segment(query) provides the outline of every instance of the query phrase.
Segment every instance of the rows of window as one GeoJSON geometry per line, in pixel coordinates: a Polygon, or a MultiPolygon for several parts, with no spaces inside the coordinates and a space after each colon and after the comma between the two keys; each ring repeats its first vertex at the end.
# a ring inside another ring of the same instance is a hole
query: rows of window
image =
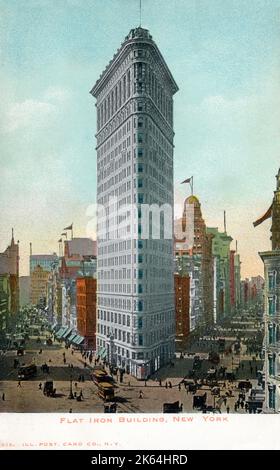
{"type": "MultiPolygon", "coordinates": [[[[169,240],[160,240],[160,244],[158,240],[135,240],[128,239],[128,240],[112,242],[102,246],[98,246],[98,253],[99,257],[98,262],[100,261],[100,257],[104,255],[117,254],[123,251],[129,250],[133,247],[135,249],[143,249],[147,252],[151,251],[153,256],[165,258],[165,254],[173,254],[172,245],[169,240]],[[160,252],[157,255],[156,252],[160,252]]],[[[114,256],[114,262],[107,260],[104,266],[108,266],[113,265],[118,263],[120,264],[127,263],[127,259],[121,257],[125,255],[119,255],[116,260],[114,256]]],[[[158,262],[153,257],[150,261],[155,264],[158,262]]]]}
{"type": "Polygon", "coordinates": [[[133,71],[127,70],[114,86],[107,94],[97,108],[97,130],[99,131],[114,115],[126,102],[130,97],[133,90],[134,94],[140,94],[147,93],[152,99],[161,113],[172,126],[173,120],[173,101],[171,96],[166,92],[165,88],[161,85],[155,72],[150,65],[144,62],[138,61],[133,64],[133,71]],[[132,79],[133,81],[133,89],[131,91],[132,79]]]}
{"type": "Polygon", "coordinates": [[[97,130],[99,130],[118,110],[126,101],[130,97],[131,93],[131,72],[129,69],[119,80],[115,85],[113,89],[110,91],[97,108],[97,130]]]}
{"type": "Polygon", "coordinates": [[[135,346],[150,346],[160,341],[164,338],[166,338],[170,335],[174,333],[171,328],[172,327],[167,327],[156,330],[147,334],[133,334],[133,335],[129,332],[108,326],[102,324],[98,324],[98,334],[109,337],[113,336],[114,339],[123,343],[131,344],[135,346]]]}
{"type": "Polygon", "coordinates": [[[112,158],[117,156],[125,147],[127,143],[126,134],[130,134],[131,128],[131,119],[130,119],[125,123],[109,138],[103,143],[97,151],[97,159],[98,163],[97,168],[99,170],[103,167],[109,163],[112,158]]]}
{"type": "Polygon", "coordinates": [[[122,310],[127,311],[131,311],[131,300],[129,299],[123,298],[104,297],[100,294],[98,297],[98,304],[99,308],[100,306],[109,308],[113,308],[122,310]]]}
{"type": "MultiPolygon", "coordinates": [[[[120,346],[116,346],[116,351],[117,355],[122,357],[125,358],[131,358],[132,360],[137,359],[145,359],[147,360],[152,359],[161,355],[161,349],[159,348],[152,350],[153,351],[132,352],[124,347],[120,346]]],[[[106,340],[103,339],[98,337],[97,340],[97,344],[98,348],[106,347],[106,340]]]]}
{"type": "Polygon", "coordinates": [[[272,290],[276,288],[277,286],[277,271],[275,270],[268,272],[268,286],[269,290],[272,290]]]}
{"type": "Polygon", "coordinates": [[[277,309],[277,296],[275,295],[268,297],[268,314],[271,316],[276,315],[277,309]]]}
{"type": "Polygon", "coordinates": [[[268,341],[270,345],[272,345],[280,341],[280,327],[274,323],[268,325],[268,341]]]}

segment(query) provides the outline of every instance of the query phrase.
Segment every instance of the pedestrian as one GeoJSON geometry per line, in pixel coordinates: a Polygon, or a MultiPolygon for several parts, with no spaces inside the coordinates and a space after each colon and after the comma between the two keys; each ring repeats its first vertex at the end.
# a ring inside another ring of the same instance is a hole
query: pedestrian
{"type": "Polygon", "coordinates": [[[42,390],[42,383],[40,381],[38,388],[39,386],[39,390],[42,390]]]}
{"type": "Polygon", "coordinates": [[[79,397],[80,395],[80,398],[83,398],[83,393],[81,389],[80,393],[79,397]]]}
{"type": "Polygon", "coordinates": [[[143,399],[143,393],[141,389],[139,392],[139,399],[143,399]]]}
{"type": "Polygon", "coordinates": [[[160,378],[159,380],[159,386],[161,387],[162,386],[162,382],[160,378]]]}
{"type": "Polygon", "coordinates": [[[78,397],[77,396],[77,392],[75,390],[74,394],[74,398],[78,397]]]}
{"type": "Polygon", "coordinates": [[[169,388],[172,388],[172,384],[169,380],[169,388]]]}
{"type": "Polygon", "coordinates": [[[180,392],[181,390],[181,384],[179,382],[178,388],[180,392]]]}
{"type": "Polygon", "coordinates": [[[75,388],[77,388],[77,382],[74,383],[75,388]]]}
{"type": "Polygon", "coordinates": [[[227,398],[224,398],[224,403],[226,407],[227,404],[227,398]]]}
{"type": "Polygon", "coordinates": [[[166,380],[165,387],[167,390],[168,386],[167,381],[166,380]]]}
{"type": "Polygon", "coordinates": [[[145,388],[147,386],[146,379],[144,384],[145,388]]]}
{"type": "Polygon", "coordinates": [[[19,380],[18,383],[17,388],[20,387],[21,389],[21,382],[19,380]]]}
{"type": "Polygon", "coordinates": [[[228,415],[230,411],[230,407],[228,405],[226,409],[227,413],[228,415]]]}
{"type": "Polygon", "coordinates": [[[74,350],[72,348],[71,354],[74,355],[74,350]]]}
{"type": "Polygon", "coordinates": [[[2,396],[2,401],[5,401],[5,393],[3,393],[2,396]]]}
{"type": "Polygon", "coordinates": [[[69,413],[72,413],[72,408],[70,408],[69,411],[69,413]]]}

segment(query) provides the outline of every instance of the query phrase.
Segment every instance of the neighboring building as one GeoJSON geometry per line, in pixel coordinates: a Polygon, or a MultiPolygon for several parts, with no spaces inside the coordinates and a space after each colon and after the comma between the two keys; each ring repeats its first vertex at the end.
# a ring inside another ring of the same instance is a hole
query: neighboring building
{"type": "Polygon", "coordinates": [[[30,276],[30,304],[35,305],[46,306],[47,292],[47,286],[49,278],[50,272],[45,270],[40,266],[36,266],[33,270],[30,276]]]}
{"type": "MultiPolygon", "coordinates": [[[[176,258],[176,262],[175,273],[179,273],[180,276],[189,276],[189,327],[190,331],[194,331],[197,327],[203,323],[203,295],[202,272],[202,256],[199,254],[192,255],[187,251],[176,251],[175,254],[176,258]]],[[[176,243],[176,247],[178,248],[180,244],[176,243]]]]}
{"type": "Polygon", "coordinates": [[[241,265],[240,256],[236,251],[234,258],[234,279],[235,297],[235,307],[236,311],[240,311],[241,305],[241,265]]]}
{"type": "Polygon", "coordinates": [[[215,274],[219,277],[214,280],[213,285],[217,289],[214,295],[216,299],[216,312],[217,322],[219,322],[231,314],[230,287],[230,246],[232,239],[226,232],[219,232],[218,228],[207,228],[207,233],[212,235],[212,251],[213,255],[216,259],[214,263],[216,267],[215,274]]]}
{"type": "Polygon", "coordinates": [[[11,301],[10,282],[10,278],[9,274],[0,274],[0,343],[5,337],[5,333],[7,329],[8,324],[11,310],[11,301]]]}
{"type": "MultiPolygon", "coordinates": [[[[19,309],[19,243],[16,244],[14,240],[14,234],[12,228],[12,236],[11,243],[3,253],[0,253],[0,275],[8,276],[9,282],[9,289],[8,289],[10,297],[9,304],[9,313],[14,314],[18,313],[19,309]]],[[[0,293],[0,304],[2,299],[0,293]]]]}
{"type": "Polygon", "coordinates": [[[84,277],[82,278],[77,278],[76,282],[77,290],[77,329],[80,335],[85,338],[84,344],[85,348],[95,350],[96,346],[96,292],[97,282],[95,278],[89,277],[84,277]]]}
{"type": "Polygon", "coordinates": [[[264,339],[265,361],[264,367],[265,377],[265,411],[269,411],[280,412],[280,168],[276,177],[277,183],[272,204],[266,214],[260,219],[254,223],[254,227],[258,225],[268,218],[272,218],[271,234],[272,250],[259,253],[264,265],[264,276],[265,280],[264,297],[264,313],[265,335],[264,339]]]}
{"type": "Polygon", "coordinates": [[[176,329],[176,349],[182,350],[185,349],[187,339],[189,335],[190,329],[190,318],[189,314],[190,300],[190,277],[187,275],[181,275],[176,272],[174,276],[175,286],[175,307],[176,329]]]}
{"type": "Polygon", "coordinates": [[[20,276],[19,279],[20,300],[20,307],[23,307],[29,304],[30,302],[30,276],[20,276]]]}
{"type": "MultiPolygon", "coordinates": [[[[140,27],[131,31],[98,80],[91,92],[97,101],[97,202],[105,207],[106,213],[98,215],[98,320],[97,347],[99,354],[110,362],[124,368],[139,379],[144,379],[173,358],[175,345],[174,278],[172,233],[169,239],[142,239],[143,230],[141,204],[167,204],[173,218],[173,97],[178,88],[158,48],[148,31],[140,27]],[[131,204],[138,205],[138,220],[131,222],[132,214],[131,204]],[[115,223],[122,221],[120,226],[107,227],[105,219],[115,223]],[[116,212],[125,206],[125,215],[116,212]],[[111,197],[118,198],[112,202],[111,197]],[[116,236],[113,240],[113,231],[116,236]]],[[[162,218],[158,226],[163,226],[162,218]]]]}
{"type": "Polygon", "coordinates": [[[30,276],[31,276],[34,270],[39,266],[41,267],[43,271],[47,272],[51,272],[53,264],[57,262],[58,257],[57,257],[56,253],[52,253],[54,254],[38,254],[36,255],[30,254],[29,260],[30,268],[30,276]]]}
{"type": "MultiPolygon", "coordinates": [[[[33,254],[30,252],[29,262],[30,268],[30,303],[34,305],[39,305],[43,308],[46,307],[47,299],[49,290],[48,285],[49,278],[51,278],[51,274],[54,266],[58,264],[59,260],[56,253],[50,254],[33,254]]],[[[31,245],[30,246],[30,250],[32,250],[31,245]]]]}
{"type": "Polygon", "coordinates": [[[230,302],[231,312],[234,312],[235,310],[235,252],[234,250],[230,250],[230,254],[229,271],[229,280],[230,298],[230,302]]]}
{"type": "Polygon", "coordinates": [[[177,269],[180,274],[188,274],[190,281],[190,331],[194,330],[199,325],[211,326],[214,322],[214,268],[212,250],[212,241],[213,235],[206,232],[206,227],[205,222],[202,216],[201,205],[197,197],[191,194],[184,202],[184,209],[182,219],[182,232],[187,233],[189,227],[193,225],[193,243],[191,247],[186,247],[185,240],[175,239],[175,258],[177,262],[177,269]],[[194,210],[189,210],[191,205],[194,210]]]}
{"type": "Polygon", "coordinates": [[[74,239],[64,241],[64,255],[66,258],[79,257],[87,257],[92,256],[96,257],[97,254],[96,249],[96,241],[91,239],[92,238],[72,238],[74,239]]]}
{"type": "Polygon", "coordinates": [[[241,287],[240,292],[241,304],[242,308],[246,310],[251,307],[256,307],[259,311],[263,306],[264,298],[263,300],[264,292],[264,284],[265,282],[261,275],[255,277],[247,278],[241,281],[241,287]]]}
{"type": "Polygon", "coordinates": [[[75,279],[82,276],[89,276],[93,277],[96,276],[97,266],[97,261],[96,256],[92,256],[86,255],[85,256],[79,255],[74,255],[70,258],[62,257],[60,261],[60,265],[59,274],[62,279],[75,279]]]}

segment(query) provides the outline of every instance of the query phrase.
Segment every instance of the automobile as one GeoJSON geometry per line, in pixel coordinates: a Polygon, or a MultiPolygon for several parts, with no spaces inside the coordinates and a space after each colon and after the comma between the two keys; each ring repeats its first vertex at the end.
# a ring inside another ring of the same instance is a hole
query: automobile
{"type": "Polygon", "coordinates": [[[169,403],[164,403],[163,406],[163,413],[177,413],[182,412],[182,407],[179,402],[180,401],[175,401],[177,402],[169,403]]]}
{"type": "Polygon", "coordinates": [[[18,373],[18,379],[23,380],[31,378],[37,375],[37,368],[35,364],[31,364],[29,365],[23,366],[19,368],[18,373]]]}
{"type": "Polygon", "coordinates": [[[193,397],[193,408],[201,408],[205,405],[207,397],[207,392],[206,394],[205,390],[198,390],[193,397]]]}
{"type": "Polygon", "coordinates": [[[239,381],[238,386],[239,389],[244,389],[248,390],[252,388],[252,383],[248,380],[241,380],[243,381],[239,381]]]}
{"type": "Polygon", "coordinates": [[[52,380],[49,380],[44,383],[43,392],[43,394],[49,397],[54,397],[56,392],[56,388],[55,390],[53,382],[52,380]]]}
{"type": "Polygon", "coordinates": [[[208,360],[214,364],[218,364],[220,362],[220,358],[219,354],[213,351],[210,351],[209,353],[208,360]]]}

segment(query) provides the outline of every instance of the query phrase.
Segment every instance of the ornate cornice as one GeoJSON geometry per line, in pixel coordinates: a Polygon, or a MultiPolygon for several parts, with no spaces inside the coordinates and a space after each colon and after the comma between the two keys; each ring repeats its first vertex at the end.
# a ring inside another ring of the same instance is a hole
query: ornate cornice
{"type": "Polygon", "coordinates": [[[158,66],[162,74],[166,79],[172,91],[172,95],[178,91],[178,87],[163,57],[156,44],[147,30],[143,30],[142,28],[137,28],[137,30],[132,30],[115,54],[93,87],[90,92],[96,99],[100,93],[114,74],[125,61],[125,59],[131,50],[139,45],[140,47],[147,46],[151,49],[154,56],[154,61],[157,61],[158,66]],[[140,31],[135,34],[130,34],[134,31],[140,31]]]}

